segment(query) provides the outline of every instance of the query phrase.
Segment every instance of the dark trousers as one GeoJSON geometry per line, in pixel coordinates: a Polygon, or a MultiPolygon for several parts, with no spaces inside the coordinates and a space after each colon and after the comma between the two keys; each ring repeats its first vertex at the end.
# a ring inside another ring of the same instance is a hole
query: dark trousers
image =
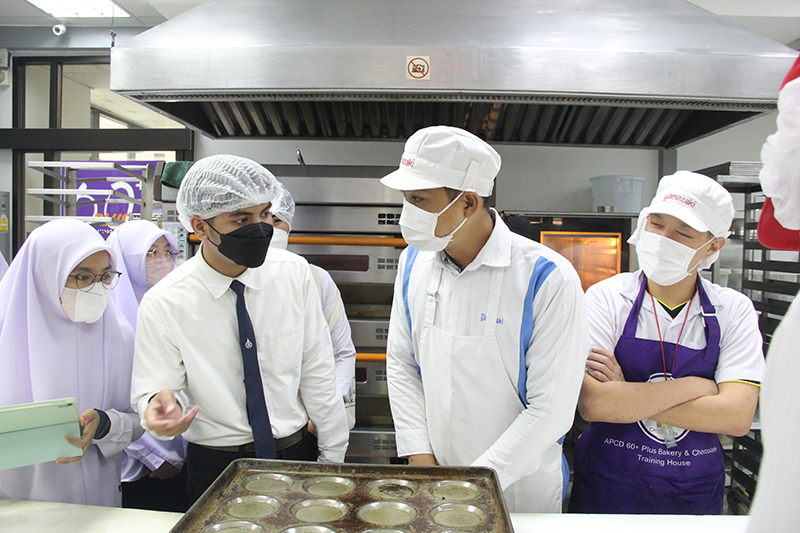
{"type": "Polygon", "coordinates": [[[190,505],[187,488],[187,468],[184,466],[180,473],[170,478],[162,480],[146,476],[136,481],[122,483],[122,508],[129,508],[186,513],[190,505]]]}
{"type": "MultiPolygon", "coordinates": [[[[255,457],[255,452],[232,452],[215,450],[188,442],[187,453],[188,479],[188,489],[190,502],[194,503],[219,476],[231,462],[237,459],[255,457]]],[[[277,452],[277,460],[316,461],[319,454],[316,436],[309,432],[303,439],[295,444],[277,452]]]]}

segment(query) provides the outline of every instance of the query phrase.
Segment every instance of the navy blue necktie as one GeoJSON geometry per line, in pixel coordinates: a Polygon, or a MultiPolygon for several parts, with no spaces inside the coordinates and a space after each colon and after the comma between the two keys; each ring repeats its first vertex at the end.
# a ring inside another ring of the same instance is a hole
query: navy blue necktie
{"type": "Polygon", "coordinates": [[[256,451],[257,458],[276,459],[276,450],[267,407],[265,401],[262,379],[258,361],[256,341],[253,327],[246,306],[244,294],[244,285],[237,280],[233,280],[230,286],[237,296],[237,315],[240,345],[242,354],[248,418],[252,429],[256,451]]]}

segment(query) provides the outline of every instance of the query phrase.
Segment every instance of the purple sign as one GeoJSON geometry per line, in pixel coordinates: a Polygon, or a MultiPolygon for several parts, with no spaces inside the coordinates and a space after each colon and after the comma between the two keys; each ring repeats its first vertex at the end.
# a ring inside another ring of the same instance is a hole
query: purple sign
{"type": "MultiPolygon", "coordinates": [[[[120,223],[129,219],[131,214],[141,212],[141,207],[133,202],[109,203],[101,203],[93,205],[80,205],[80,203],[90,201],[116,197],[110,194],[91,194],[95,193],[110,193],[116,191],[136,199],[141,200],[141,182],[137,180],[126,180],[114,181],[113,178],[129,178],[131,176],[121,171],[111,170],[77,170],[78,184],[78,190],[86,190],[86,194],[79,194],[76,198],[78,205],[76,214],[80,216],[95,217],[111,217],[120,223]],[[79,180],[87,178],[112,178],[110,181],[98,181],[83,182],[79,180]]],[[[158,161],[114,161],[121,165],[155,165],[158,161]]],[[[143,174],[145,169],[131,169],[131,171],[139,175],[143,174]]]]}

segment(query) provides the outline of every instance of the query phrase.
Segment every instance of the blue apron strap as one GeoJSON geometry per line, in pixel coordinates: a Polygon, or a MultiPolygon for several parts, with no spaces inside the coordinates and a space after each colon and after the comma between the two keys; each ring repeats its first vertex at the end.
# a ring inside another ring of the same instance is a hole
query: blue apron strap
{"type": "Polygon", "coordinates": [[[707,362],[714,362],[718,361],[720,350],[720,344],[721,334],[719,322],[716,316],[716,309],[710,301],[703,287],[700,275],[698,273],[697,285],[702,313],[705,323],[706,348],[704,358],[707,362]]]}
{"type": "MultiPolygon", "coordinates": [[[[409,330],[409,336],[412,340],[412,346],[413,344],[413,334],[411,317],[409,307],[408,292],[411,272],[415,261],[418,255],[419,251],[409,246],[407,249],[407,255],[403,273],[402,290],[403,301],[409,330]]],[[[417,363],[417,370],[421,377],[421,369],[417,363]]]]}

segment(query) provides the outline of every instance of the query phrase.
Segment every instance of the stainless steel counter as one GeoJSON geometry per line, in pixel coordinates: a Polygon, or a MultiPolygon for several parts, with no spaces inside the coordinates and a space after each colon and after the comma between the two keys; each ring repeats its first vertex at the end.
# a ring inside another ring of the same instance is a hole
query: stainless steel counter
{"type": "MultiPolygon", "coordinates": [[[[61,533],[122,533],[145,532],[149,533],[168,532],[182,515],[173,513],[24,501],[0,500],[0,529],[3,533],[44,532],[57,531],[61,533]]],[[[619,533],[648,531],[648,533],[729,533],[744,533],[747,526],[748,516],[667,516],[623,515],[531,514],[511,514],[512,522],[516,533],[530,533],[546,531],[557,531],[561,533],[619,533]]]]}

